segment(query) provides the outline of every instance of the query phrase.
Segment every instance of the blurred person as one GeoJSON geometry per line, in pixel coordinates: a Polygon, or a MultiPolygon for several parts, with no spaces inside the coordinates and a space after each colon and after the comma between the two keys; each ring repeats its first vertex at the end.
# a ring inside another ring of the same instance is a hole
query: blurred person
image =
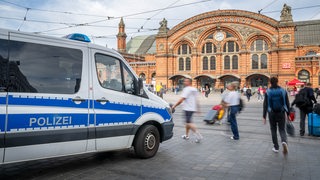
{"type": "Polygon", "coordinates": [[[160,97],[161,97],[161,93],[163,92],[161,92],[163,88],[162,83],[158,84],[156,86],[156,94],[160,97]]]}
{"type": "Polygon", "coordinates": [[[311,83],[307,83],[305,88],[302,84],[301,87],[302,88],[299,92],[299,94],[303,97],[301,98],[306,97],[305,101],[301,106],[297,97],[298,95],[296,97],[292,103],[291,106],[296,105],[300,110],[300,136],[304,136],[305,132],[305,124],[306,116],[313,111],[313,104],[318,102],[317,101],[316,98],[315,98],[313,89],[311,87],[311,83]]]}
{"type": "Polygon", "coordinates": [[[258,90],[257,88],[258,101],[263,101],[264,90],[263,90],[262,86],[259,86],[258,90]]]}
{"type": "Polygon", "coordinates": [[[186,123],[185,127],[186,129],[186,134],[182,136],[183,139],[188,140],[189,140],[189,134],[190,128],[196,137],[196,142],[199,143],[202,139],[203,138],[202,136],[197,129],[195,125],[192,121],[192,116],[194,113],[195,112],[199,111],[198,96],[198,90],[190,85],[192,85],[192,80],[188,78],[186,78],[185,80],[184,78],[184,83],[185,87],[182,92],[181,97],[181,98],[176,104],[172,106],[172,111],[174,111],[176,107],[180,105],[182,103],[183,107],[184,115],[185,113],[186,123]]]}
{"type": "Polygon", "coordinates": [[[289,114],[289,101],[287,93],[284,89],[279,86],[278,85],[278,78],[274,77],[273,76],[270,80],[271,86],[267,91],[265,95],[263,106],[263,124],[266,124],[266,116],[268,112],[268,114],[269,119],[271,132],[273,144],[274,146],[272,149],[273,152],[278,153],[279,151],[279,147],[277,133],[277,129],[278,127],[279,131],[283,148],[283,153],[287,155],[288,151],[287,137],[285,129],[286,117],[286,112],[288,116],[289,114]]]}
{"type": "Polygon", "coordinates": [[[230,137],[233,140],[238,140],[240,139],[238,129],[236,117],[236,115],[239,111],[240,95],[236,90],[238,86],[239,83],[237,82],[233,82],[229,84],[228,83],[227,88],[228,92],[222,97],[222,104],[226,107],[228,107],[228,122],[230,122],[233,135],[234,136],[230,137]]]}
{"type": "Polygon", "coordinates": [[[250,100],[251,95],[252,97],[252,92],[250,88],[251,87],[248,87],[245,92],[246,92],[246,96],[249,103],[250,100]]]}

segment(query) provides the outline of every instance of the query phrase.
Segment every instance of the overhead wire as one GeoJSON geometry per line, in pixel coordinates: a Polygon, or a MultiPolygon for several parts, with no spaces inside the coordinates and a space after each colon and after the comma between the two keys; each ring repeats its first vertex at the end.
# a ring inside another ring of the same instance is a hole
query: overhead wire
{"type": "Polygon", "coordinates": [[[268,4],[257,12],[259,13],[260,15],[261,11],[265,9],[277,1],[278,0],[276,0],[272,1],[272,2],[268,4]]]}
{"type": "MultiPolygon", "coordinates": [[[[125,16],[110,17],[100,20],[84,23],[68,27],[70,28],[79,26],[83,26],[85,25],[98,23],[106,21],[113,19],[120,19],[122,17],[126,17],[135,16],[143,14],[152,13],[150,12],[155,12],[163,10],[175,8],[180,7],[196,4],[206,2],[211,1],[213,0],[202,0],[200,1],[189,3],[173,6],[165,8],[162,8],[151,10],[135,13],[124,15],[125,16]]],[[[43,31],[35,32],[36,33],[48,32],[52,31],[61,30],[58,28],[54,29],[51,29],[43,31]]],[[[64,28],[63,28],[61,29],[66,29],[64,28]]]]}
{"type": "MultiPolygon", "coordinates": [[[[312,5],[314,6],[309,6],[294,8],[291,9],[293,10],[297,10],[308,9],[313,8],[320,7],[320,5],[312,5]]],[[[264,14],[273,13],[277,13],[282,11],[280,10],[273,10],[275,11],[270,11],[264,12],[264,14]]]]}

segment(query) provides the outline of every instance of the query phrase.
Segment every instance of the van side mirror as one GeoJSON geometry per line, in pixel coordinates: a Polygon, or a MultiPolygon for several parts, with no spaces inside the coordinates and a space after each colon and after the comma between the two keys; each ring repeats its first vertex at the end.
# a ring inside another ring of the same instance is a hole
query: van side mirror
{"type": "Polygon", "coordinates": [[[143,79],[142,78],[138,78],[137,86],[136,87],[136,91],[137,95],[143,95],[144,94],[143,87],[144,86],[143,83],[143,79]]]}

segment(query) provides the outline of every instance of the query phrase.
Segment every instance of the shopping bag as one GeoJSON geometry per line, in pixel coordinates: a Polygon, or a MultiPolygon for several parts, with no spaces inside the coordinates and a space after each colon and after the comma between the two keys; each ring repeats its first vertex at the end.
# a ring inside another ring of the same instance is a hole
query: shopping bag
{"type": "Polygon", "coordinates": [[[292,121],[289,120],[289,117],[286,121],[286,131],[289,136],[294,136],[295,132],[295,129],[293,125],[292,121]]]}
{"type": "Polygon", "coordinates": [[[289,119],[290,121],[294,121],[295,119],[295,110],[292,106],[289,110],[289,119]]]}

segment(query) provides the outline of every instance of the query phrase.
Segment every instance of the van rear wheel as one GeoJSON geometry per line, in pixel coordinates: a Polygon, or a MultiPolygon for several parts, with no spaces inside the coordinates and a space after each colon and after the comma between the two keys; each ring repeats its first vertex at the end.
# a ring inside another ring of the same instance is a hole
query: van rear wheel
{"type": "Polygon", "coordinates": [[[140,129],[136,135],[136,138],[134,142],[134,147],[136,155],[141,158],[150,158],[154,156],[157,152],[159,147],[160,141],[160,137],[158,129],[155,126],[151,125],[145,125],[140,129]]]}

